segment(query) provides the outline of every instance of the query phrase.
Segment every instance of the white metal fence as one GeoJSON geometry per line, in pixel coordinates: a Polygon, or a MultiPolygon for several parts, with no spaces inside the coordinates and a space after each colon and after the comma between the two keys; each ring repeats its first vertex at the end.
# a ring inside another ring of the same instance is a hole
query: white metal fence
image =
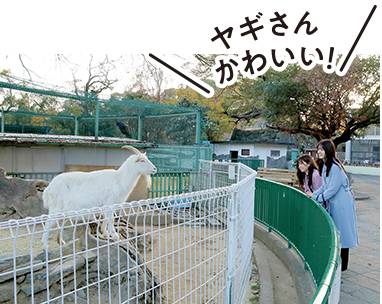
{"type": "Polygon", "coordinates": [[[256,172],[241,164],[220,163],[201,161],[198,174],[192,174],[191,187],[194,191],[187,194],[75,212],[0,222],[0,303],[191,303],[243,303],[250,277],[253,234],[253,209],[256,172]],[[101,214],[112,211],[114,215],[114,224],[119,239],[111,239],[100,234],[100,226],[104,220],[101,214]],[[49,251],[43,250],[41,240],[44,228],[50,227],[50,223],[56,223],[57,227],[50,229],[49,251]],[[58,244],[57,240],[63,240],[66,244],[58,244]]]}

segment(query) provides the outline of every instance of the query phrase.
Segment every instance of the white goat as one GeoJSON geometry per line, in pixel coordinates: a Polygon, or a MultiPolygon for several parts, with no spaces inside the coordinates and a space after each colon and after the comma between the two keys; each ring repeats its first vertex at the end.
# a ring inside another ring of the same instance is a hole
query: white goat
{"type": "MultiPolygon", "coordinates": [[[[108,205],[124,203],[135,186],[141,174],[144,175],[155,174],[157,170],[155,166],[149,161],[145,154],[140,153],[135,147],[128,146],[121,147],[135,152],[120,167],[118,170],[109,169],[90,172],[69,172],[60,174],[53,179],[43,193],[43,197],[44,207],[49,210],[49,214],[60,213],[108,205]]],[[[101,225],[101,233],[106,236],[106,226],[108,226],[108,232],[111,237],[117,238],[112,222],[112,210],[109,214],[104,214],[108,220],[105,225],[101,225]]],[[[48,232],[45,231],[42,241],[45,248],[47,248],[48,232]]],[[[49,222],[48,230],[49,232],[51,224],[49,222]]],[[[59,241],[59,235],[56,240],[59,241]]]]}
{"type": "Polygon", "coordinates": [[[135,186],[129,194],[128,198],[125,200],[128,202],[137,201],[148,198],[148,192],[150,188],[152,183],[151,176],[150,174],[141,174],[135,186]]]}

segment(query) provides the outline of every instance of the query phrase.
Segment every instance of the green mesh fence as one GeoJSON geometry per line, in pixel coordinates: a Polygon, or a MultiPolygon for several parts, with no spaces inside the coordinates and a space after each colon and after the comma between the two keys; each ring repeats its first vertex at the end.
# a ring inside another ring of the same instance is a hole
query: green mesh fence
{"type": "Polygon", "coordinates": [[[157,168],[161,171],[197,171],[199,167],[199,160],[203,159],[208,161],[212,160],[212,146],[203,146],[197,145],[191,146],[192,145],[185,146],[165,145],[161,144],[154,148],[147,148],[147,156],[157,168]]]}
{"type": "Polygon", "coordinates": [[[201,144],[202,132],[201,109],[172,106],[125,98],[122,94],[105,97],[85,92],[74,91],[69,92],[57,87],[51,87],[0,73],[0,99],[1,133],[24,133],[66,135],[93,136],[96,140],[100,137],[113,137],[126,138],[156,143],[176,144],[180,145],[201,144]]]}

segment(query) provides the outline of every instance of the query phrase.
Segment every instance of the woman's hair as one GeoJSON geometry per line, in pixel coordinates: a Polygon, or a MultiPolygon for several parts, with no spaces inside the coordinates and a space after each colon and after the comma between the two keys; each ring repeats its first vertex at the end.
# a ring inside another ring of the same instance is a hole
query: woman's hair
{"type": "Polygon", "coordinates": [[[328,139],[323,139],[325,140],[321,140],[317,145],[317,148],[321,147],[325,151],[325,155],[326,159],[324,161],[327,168],[326,171],[326,176],[328,176],[330,171],[333,164],[334,163],[344,170],[345,174],[346,172],[340,160],[337,158],[336,153],[336,148],[332,140],[328,139]]]}
{"type": "Polygon", "coordinates": [[[303,161],[309,165],[308,174],[307,173],[308,179],[308,185],[309,187],[313,192],[312,187],[312,178],[314,169],[318,170],[318,166],[317,165],[313,158],[308,154],[303,154],[299,156],[297,160],[297,175],[298,181],[301,187],[305,186],[304,185],[305,173],[300,170],[298,164],[300,163],[299,162],[303,161]]]}

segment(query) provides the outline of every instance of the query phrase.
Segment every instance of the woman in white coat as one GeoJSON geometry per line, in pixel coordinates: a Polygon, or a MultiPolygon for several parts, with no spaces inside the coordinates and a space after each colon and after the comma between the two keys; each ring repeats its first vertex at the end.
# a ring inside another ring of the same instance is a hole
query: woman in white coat
{"type": "Polygon", "coordinates": [[[341,162],[337,157],[334,143],[330,140],[326,139],[319,142],[317,149],[318,157],[325,162],[322,171],[322,175],[323,183],[321,187],[309,196],[313,197],[317,202],[322,203],[326,202],[327,209],[335,224],[340,236],[341,251],[342,267],[342,271],[346,270],[348,265],[349,249],[358,245],[359,245],[355,206],[355,199],[352,190],[349,186],[349,182],[344,168],[341,162]]]}

